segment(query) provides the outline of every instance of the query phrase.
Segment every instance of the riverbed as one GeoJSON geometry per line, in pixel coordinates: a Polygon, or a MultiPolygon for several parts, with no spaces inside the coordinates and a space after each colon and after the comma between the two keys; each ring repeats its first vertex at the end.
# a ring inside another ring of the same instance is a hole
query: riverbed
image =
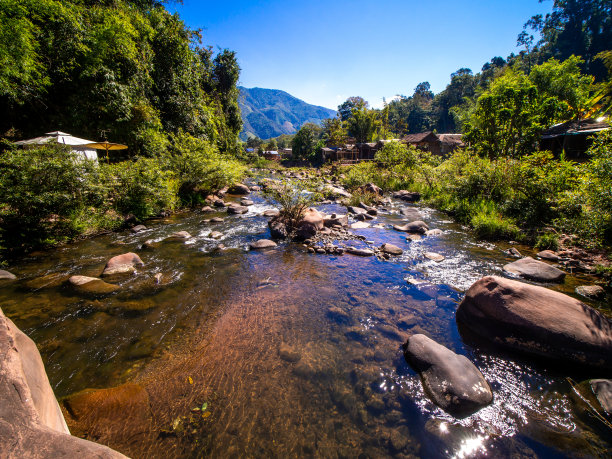
{"type": "MultiPolygon", "coordinates": [[[[37,343],[55,394],[60,399],[87,388],[107,388],[133,381],[148,389],[154,414],[151,432],[120,442],[111,433],[98,440],[132,457],[565,457],[606,457],[612,446],[612,434],[601,422],[585,413],[575,399],[570,381],[609,376],[556,367],[497,350],[458,332],[455,311],[469,285],[485,275],[503,275],[502,266],[514,260],[505,252],[511,245],[479,241],[465,228],[433,209],[415,205],[429,226],[443,233],[412,242],[391,226],[406,222],[399,210],[408,204],[393,200],[367,228],[350,230],[376,247],[388,242],[404,249],[404,254],[385,260],[350,255],[310,254],[301,243],[284,242],[265,251],[248,251],[248,243],[270,236],[263,212],[276,206],[260,193],[250,193],[254,203],[246,214],[188,212],[146,222],[146,231],[113,233],[31,255],[8,267],[20,280],[0,288],[0,304],[5,314],[37,343]],[[474,362],[493,388],[493,404],[460,421],[435,406],[423,391],[419,377],[405,362],[401,347],[408,336],[421,332],[474,362]],[[83,297],[65,284],[69,275],[99,276],[108,258],[127,252],[137,252],[146,265],[118,283],[120,291],[104,298],[83,297]],[[193,236],[185,241],[163,242],[176,231],[187,231],[193,236]],[[424,258],[424,252],[436,252],[446,257],[441,263],[424,258]],[[203,222],[213,217],[224,217],[223,223],[203,222]],[[221,232],[222,237],[210,238],[211,231],[221,232]],[[144,241],[153,241],[152,248],[143,248],[144,241]]],[[[563,284],[547,286],[574,296],[574,286],[592,283],[593,278],[569,274],[563,284]]],[[[346,208],[336,203],[315,206],[324,213],[346,214],[346,208]]],[[[610,315],[609,303],[581,300],[610,315]]],[[[530,248],[514,245],[524,255],[535,255],[530,248]]]]}

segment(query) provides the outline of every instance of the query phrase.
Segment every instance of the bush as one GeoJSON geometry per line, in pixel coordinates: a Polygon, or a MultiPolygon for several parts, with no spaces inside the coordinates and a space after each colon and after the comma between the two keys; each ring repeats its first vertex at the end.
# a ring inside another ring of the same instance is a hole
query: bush
{"type": "Polygon", "coordinates": [[[470,219],[470,223],[478,237],[489,240],[510,239],[520,239],[520,230],[512,220],[503,216],[496,208],[494,204],[490,202],[482,201],[472,209],[473,214],[470,219]]]}
{"type": "Polygon", "coordinates": [[[551,250],[555,251],[559,249],[559,244],[558,235],[554,233],[544,233],[536,238],[535,248],[542,250],[551,250]]]}
{"type": "Polygon", "coordinates": [[[100,165],[104,169],[106,182],[110,195],[110,199],[115,209],[123,215],[132,214],[141,220],[158,214],[164,210],[173,210],[177,204],[178,183],[172,172],[164,168],[164,163],[158,159],[141,157],[136,160],[109,165],[100,165]]]}
{"type": "Polygon", "coordinates": [[[96,163],[78,158],[63,146],[50,145],[35,149],[23,150],[7,150],[0,157],[0,202],[1,238],[5,247],[26,249],[61,242],[79,233],[78,217],[87,207],[104,199],[102,190],[91,181],[97,167],[96,163]]]}

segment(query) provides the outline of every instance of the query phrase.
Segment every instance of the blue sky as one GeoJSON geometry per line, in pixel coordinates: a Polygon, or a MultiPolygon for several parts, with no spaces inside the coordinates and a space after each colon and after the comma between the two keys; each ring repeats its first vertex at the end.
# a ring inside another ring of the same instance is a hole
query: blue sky
{"type": "Polygon", "coordinates": [[[362,0],[259,1],[223,0],[210,1],[184,0],[182,5],[172,6],[190,27],[204,29],[204,44],[235,50],[242,70],[240,81],[241,86],[280,89],[308,102],[334,109],[349,96],[362,96],[374,107],[380,107],[384,96],[388,100],[397,94],[411,95],[419,82],[429,81],[434,92],[442,91],[450,80],[450,74],[463,66],[470,68],[476,73],[491,58],[517,52],[516,39],[524,24],[533,14],[551,12],[552,0],[540,3],[536,0],[430,0],[426,1],[362,0]]]}

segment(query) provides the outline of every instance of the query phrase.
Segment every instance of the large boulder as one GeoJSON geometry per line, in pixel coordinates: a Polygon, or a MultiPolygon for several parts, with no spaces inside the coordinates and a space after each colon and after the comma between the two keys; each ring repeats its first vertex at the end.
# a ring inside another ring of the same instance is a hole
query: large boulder
{"type": "Polygon", "coordinates": [[[503,267],[504,271],[528,280],[540,282],[563,282],[566,273],[548,264],[534,259],[530,257],[526,257],[511,263],[507,264],[503,267]]]}
{"type": "Polygon", "coordinates": [[[499,345],[549,359],[565,362],[570,362],[597,368],[612,369],[612,322],[604,315],[578,300],[561,293],[542,287],[504,278],[490,276],[481,279],[472,285],[458,308],[456,315],[457,321],[475,333],[499,345]]]}
{"type": "Polygon", "coordinates": [[[230,214],[244,214],[248,212],[248,207],[239,205],[234,205],[227,207],[227,213],[230,214]]]}
{"type": "Polygon", "coordinates": [[[422,334],[415,334],[408,339],[404,346],[404,355],[407,361],[420,375],[426,392],[435,404],[456,417],[466,417],[492,402],[493,397],[491,389],[484,377],[474,364],[463,355],[459,355],[422,334]]]}
{"type": "Polygon", "coordinates": [[[400,255],[404,252],[403,251],[402,249],[394,245],[389,243],[384,243],[380,248],[380,250],[384,253],[386,253],[392,255],[400,255]]]}
{"type": "Polygon", "coordinates": [[[0,457],[20,457],[35,458],[68,457],[123,458],[123,455],[104,446],[71,436],[46,374],[43,363],[35,343],[15,326],[0,310],[0,457]]]}
{"type": "Polygon", "coordinates": [[[288,237],[288,232],[285,223],[278,216],[269,221],[268,225],[270,230],[271,237],[274,239],[284,239],[288,237]]]}
{"type": "Polygon", "coordinates": [[[303,212],[301,220],[298,223],[296,227],[296,238],[299,240],[305,240],[313,237],[316,233],[324,228],[324,215],[314,208],[308,208],[303,212]]]}
{"type": "Polygon", "coordinates": [[[411,233],[425,234],[429,229],[428,225],[422,221],[414,221],[408,223],[404,225],[394,225],[393,228],[398,231],[406,232],[411,233]]]}
{"type": "Polygon", "coordinates": [[[250,190],[248,186],[240,183],[238,183],[229,188],[227,192],[230,194],[237,195],[246,195],[250,193],[250,190]]]}
{"type": "Polygon", "coordinates": [[[137,266],[144,266],[143,262],[137,254],[130,252],[112,258],[108,261],[101,276],[107,276],[119,274],[133,273],[136,269],[137,266]]]}

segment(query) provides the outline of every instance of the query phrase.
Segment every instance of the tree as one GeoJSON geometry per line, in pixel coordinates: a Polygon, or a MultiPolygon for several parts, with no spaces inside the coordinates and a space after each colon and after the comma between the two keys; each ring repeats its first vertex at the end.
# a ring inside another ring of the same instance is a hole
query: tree
{"type": "Polygon", "coordinates": [[[340,117],[339,116],[335,118],[330,118],[323,120],[323,137],[327,146],[339,146],[346,143],[346,139],[348,135],[347,131],[340,117]]]}
{"type": "Polygon", "coordinates": [[[308,160],[312,162],[317,162],[320,158],[321,150],[324,144],[320,137],[322,133],[322,129],[314,123],[305,123],[295,135],[292,141],[292,153],[295,158],[308,160]]]}
{"type": "Polygon", "coordinates": [[[608,50],[612,41],[612,2],[608,0],[554,0],[553,11],[545,16],[539,15],[534,16],[525,24],[524,29],[531,29],[538,32],[542,37],[537,44],[544,59],[553,57],[563,61],[573,55],[582,57],[584,61],[582,65],[583,70],[596,77],[597,81],[604,80],[606,73],[604,65],[595,59],[598,53],[608,50]]]}
{"type": "Polygon", "coordinates": [[[347,120],[347,131],[356,139],[357,143],[361,143],[370,142],[380,126],[379,114],[376,110],[368,109],[365,105],[360,108],[354,108],[350,116],[347,120]]]}
{"type": "Polygon", "coordinates": [[[342,121],[346,121],[351,115],[354,109],[368,108],[368,103],[363,98],[358,96],[350,97],[344,102],[338,106],[338,112],[340,117],[342,121]]]}

